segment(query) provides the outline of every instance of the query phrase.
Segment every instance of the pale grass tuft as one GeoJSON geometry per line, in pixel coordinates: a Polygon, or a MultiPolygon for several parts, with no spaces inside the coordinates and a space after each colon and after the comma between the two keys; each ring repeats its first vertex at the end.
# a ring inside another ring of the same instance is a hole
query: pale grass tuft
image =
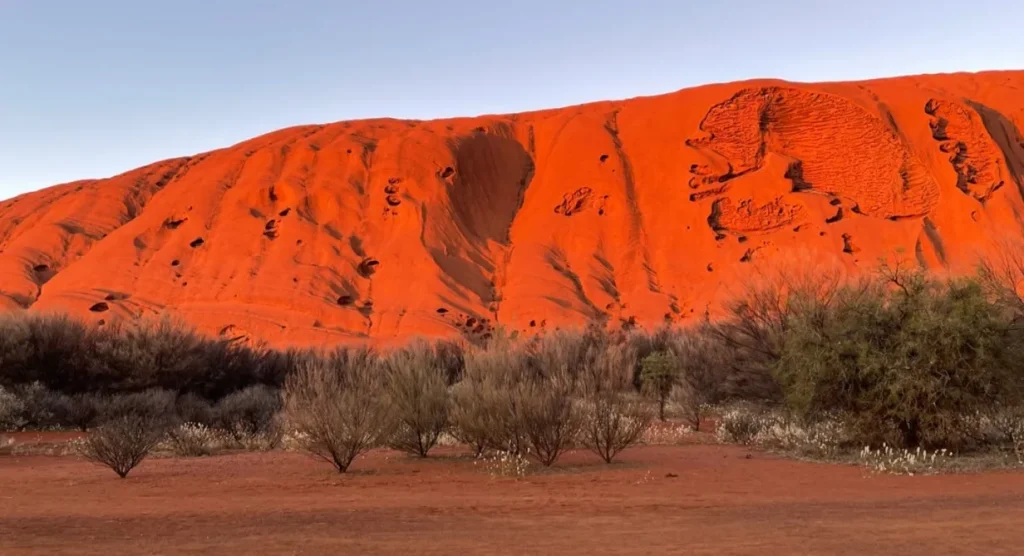
{"type": "Polygon", "coordinates": [[[218,449],[222,448],[229,439],[223,432],[199,423],[183,423],[168,431],[167,437],[162,446],[176,456],[183,457],[198,457],[211,455],[218,449]]]}
{"type": "Polygon", "coordinates": [[[931,451],[919,447],[914,450],[902,449],[883,444],[877,451],[867,446],[860,451],[860,461],[870,469],[878,473],[913,475],[920,474],[933,474],[939,471],[952,458],[952,454],[946,449],[931,451]]]}
{"type": "Polygon", "coordinates": [[[492,476],[519,478],[525,477],[531,470],[531,462],[526,458],[525,454],[519,454],[509,451],[498,451],[482,455],[473,463],[483,468],[486,472],[492,476]]]}
{"type": "Polygon", "coordinates": [[[696,432],[693,427],[686,423],[668,422],[652,422],[644,431],[639,441],[645,445],[678,445],[683,443],[696,432]]]}

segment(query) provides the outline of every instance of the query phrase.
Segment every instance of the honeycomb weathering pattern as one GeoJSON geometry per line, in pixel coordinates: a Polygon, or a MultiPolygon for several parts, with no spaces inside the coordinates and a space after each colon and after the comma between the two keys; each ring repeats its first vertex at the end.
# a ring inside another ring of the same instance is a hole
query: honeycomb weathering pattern
{"type": "Polygon", "coordinates": [[[398,343],[415,335],[484,338],[498,327],[526,333],[593,322],[653,327],[667,320],[684,324],[716,310],[762,267],[793,264],[840,265],[849,273],[870,271],[882,256],[905,256],[934,271],[965,274],[997,242],[1022,236],[1024,156],[1024,72],[989,72],[822,84],[798,84],[768,80],[700,87],[665,95],[528,113],[432,121],[366,120],[283,129],[218,151],[156,163],[112,178],[63,184],[0,202],[0,308],[11,311],[66,311],[95,323],[168,314],[192,323],[209,334],[302,345],[347,342],[398,343]]]}

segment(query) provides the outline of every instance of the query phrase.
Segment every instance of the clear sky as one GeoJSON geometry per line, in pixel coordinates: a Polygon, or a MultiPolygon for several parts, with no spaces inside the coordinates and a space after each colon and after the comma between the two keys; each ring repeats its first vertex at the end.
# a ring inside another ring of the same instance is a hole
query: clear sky
{"type": "Polygon", "coordinates": [[[500,113],[667,92],[693,85],[758,77],[777,77],[801,81],[839,80],[919,73],[1024,68],[1024,0],[794,0],[790,1],[582,0],[279,0],[0,0],[0,198],[74,179],[109,176],[156,160],[210,150],[289,125],[381,116],[419,118],[500,113]]]}

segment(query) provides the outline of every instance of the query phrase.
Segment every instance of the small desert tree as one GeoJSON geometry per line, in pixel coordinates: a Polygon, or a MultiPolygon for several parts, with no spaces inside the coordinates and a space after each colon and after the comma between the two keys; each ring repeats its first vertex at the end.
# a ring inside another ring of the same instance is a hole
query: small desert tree
{"type": "Polygon", "coordinates": [[[121,396],[110,400],[104,411],[102,424],[91,432],[79,445],[79,452],[85,459],[109,467],[122,479],[143,460],[164,437],[172,418],[169,402],[169,393],[158,391],[149,391],[141,393],[121,396]]]}
{"type": "Polygon", "coordinates": [[[633,388],[633,370],[636,365],[636,353],[628,341],[606,342],[596,348],[597,352],[589,361],[584,373],[580,390],[584,396],[578,405],[580,415],[579,442],[600,457],[607,463],[611,463],[618,453],[637,442],[653,418],[653,413],[647,403],[636,397],[633,388]]]}
{"type": "Polygon", "coordinates": [[[618,453],[637,442],[653,418],[653,413],[643,401],[629,398],[623,393],[611,391],[601,391],[593,394],[584,402],[580,433],[580,443],[610,464],[618,453]]]}
{"type": "Polygon", "coordinates": [[[392,448],[420,456],[426,457],[448,425],[449,394],[446,382],[448,369],[441,366],[432,346],[424,342],[418,342],[393,353],[386,360],[386,392],[395,427],[389,443],[392,448]]]}
{"type": "Polygon", "coordinates": [[[332,464],[341,473],[346,472],[355,458],[385,441],[390,433],[390,412],[386,403],[384,385],[378,364],[372,351],[361,348],[337,350],[327,362],[313,360],[302,362],[298,368],[286,381],[284,393],[286,414],[297,435],[300,445],[311,454],[332,464]]]}
{"type": "Polygon", "coordinates": [[[641,379],[644,390],[658,401],[658,414],[661,421],[666,421],[665,407],[673,388],[677,383],[679,372],[676,359],[670,353],[662,351],[653,353],[644,358],[641,363],[641,379]]]}
{"type": "Polygon", "coordinates": [[[79,452],[85,459],[110,467],[121,479],[126,478],[129,472],[139,464],[162,439],[165,429],[157,424],[151,417],[144,414],[128,413],[108,420],[102,425],[94,430],[80,445],[79,452]]]}
{"type": "Polygon", "coordinates": [[[478,455],[488,448],[518,455],[527,449],[527,440],[517,411],[519,399],[516,393],[517,385],[528,376],[529,364],[524,350],[506,338],[500,336],[493,339],[486,348],[467,351],[465,372],[461,381],[453,387],[451,417],[454,434],[461,440],[472,446],[478,455]]]}
{"type": "Polygon", "coordinates": [[[529,376],[514,388],[514,416],[526,438],[532,455],[544,466],[551,466],[568,447],[576,440],[579,424],[579,414],[573,402],[574,392],[571,380],[560,371],[547,376],[529,376]]]}

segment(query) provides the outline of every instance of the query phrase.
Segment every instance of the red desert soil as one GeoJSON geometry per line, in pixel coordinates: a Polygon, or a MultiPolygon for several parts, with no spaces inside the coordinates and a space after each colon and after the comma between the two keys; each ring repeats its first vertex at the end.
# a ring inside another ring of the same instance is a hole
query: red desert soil
{"type": "Polygon", "coordinates": [[[853,274],[896,252],[937,273],[966,273],[997,241],[1020,238],[1024,211],[1024,71],[903,77],[862,82],[805,84],[766,80],[704,86],[664,95],[519,114],[431,121],[367,120],[286,128],[218,151],[163,161],[112,178],[68,183],[0,202],[0,308],[69,312],[99,323],[166,312],[181,317],[209,333],[263,339],[279,345],[336,342],[396,342],[415,334],[484,337],[497,325],[522,332],[592,322],[653,324],[692,320],[734,293],[756,266],[792,261],[808,265],[838,265],[853,274]]]}
{"type": "Polygon", "coordinates": [[[1024,540],[1024,474],[1017,472],[914,477],[870,475],[862,468],[787,460],[728,446],[641,447],[624,453],[623,462],[608,468],[587,453],[570,453],[553,472],[520,479],[493,478],[454,451],[423,462],[390,452],[375,452],[357,462],[353,475],[338,476],[329,466],[302,455],[286,453],[230,455],[197,459],[149,459],[122,482],[109,471],[72,457],[0,456],[0,554],[295,554],[344,553],[369,554],[953,554],[1019,554],[1024,540]]]}

